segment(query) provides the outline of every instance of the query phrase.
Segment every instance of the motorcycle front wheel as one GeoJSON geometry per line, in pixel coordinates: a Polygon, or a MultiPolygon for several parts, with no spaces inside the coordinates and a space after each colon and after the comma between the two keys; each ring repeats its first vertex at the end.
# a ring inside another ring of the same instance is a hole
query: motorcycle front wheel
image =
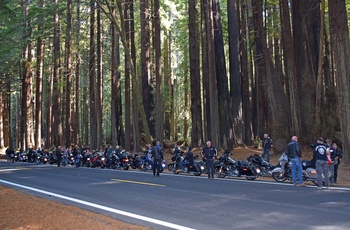
{"type": "Polygon", "coordinates": [[[273,172],[272,174],[272,178],[276,181],[279,182],[283,182],[287,179],[286,178],[282,173],[278,172],[273,172]]]}
{"type": "Polygon", "coordinates": [[[171,171],[169,172],[173,171],[174,165],[173,163],[172,163],[168,165],[168,171],[171,171]]]}
{"type": "Polygon", "coordinates": [[[224,174],[222,168],[220,167],[216,167],[214,171],[215,175],[219,178],[225,178],[226,176],[225,172],[224,174]]]}

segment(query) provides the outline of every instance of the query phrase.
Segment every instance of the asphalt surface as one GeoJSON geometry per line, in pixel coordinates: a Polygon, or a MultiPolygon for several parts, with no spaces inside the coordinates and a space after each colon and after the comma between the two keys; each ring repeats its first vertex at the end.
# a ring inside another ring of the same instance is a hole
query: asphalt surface
{"type": "Polygon", "coordinates": [[[151,172],[141,172],[134,170],[118,170],[91,168],[58,167],[53,165],[39,165],[27,163],[11,163],[0,160],[0,185],[18,189],[24,192],[106,215],[119,220],[156,229],[199,229],[203,230],[222,229],[308,229],[312,230],[335,229],[339,230],[350,229],[350,188],[334,188],[318,190],[315,186],[297,187],[287,183],[276,183],[269,181],[252,181],[237,179],[219,179],[209,180],[204,176],[175,175],[170,173],[164,173],[159,177],[154,177],[151,172]]]}

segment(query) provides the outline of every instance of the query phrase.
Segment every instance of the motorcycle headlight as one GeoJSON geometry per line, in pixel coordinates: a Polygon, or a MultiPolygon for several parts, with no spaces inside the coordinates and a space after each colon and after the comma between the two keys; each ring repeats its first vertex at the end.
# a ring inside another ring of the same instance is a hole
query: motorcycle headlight
{"type": "Polygon", "coordinates": [[[256,168],[256,172],[259,173],[262,171],[258,168],[256,168]]]}
{"type": "Polygon", "coordinates": [[[204,166],[202,165],[200,166],[201,170],[204,170],[204,166]]]}
{"type": "Polygon", "coordinates": [[[101,160],[104,161],[105,159],[105,157],[102,157],[101,160]]]}
{"type": "Polygon", "coordinates": [[[90,158],[87,158],[87,161],[90,161],[90,158]]]}
{"type": "Polygon", "coordinates": [[[162,167],[165,168],[166,164],[165,166],[165,163],[162,163],[162,167]]]}

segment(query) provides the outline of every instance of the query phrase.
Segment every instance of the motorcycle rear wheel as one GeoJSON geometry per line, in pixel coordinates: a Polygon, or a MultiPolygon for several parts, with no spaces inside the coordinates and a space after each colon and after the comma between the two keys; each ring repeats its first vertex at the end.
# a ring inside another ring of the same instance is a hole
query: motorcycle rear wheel
{"type": "Polygon", "coordinates": [[[276,181],[279,182],[283,182],[287,179],[283,174],[282,176],[280,172],[273,172],[272,174],[272,178],[276,181]]]}

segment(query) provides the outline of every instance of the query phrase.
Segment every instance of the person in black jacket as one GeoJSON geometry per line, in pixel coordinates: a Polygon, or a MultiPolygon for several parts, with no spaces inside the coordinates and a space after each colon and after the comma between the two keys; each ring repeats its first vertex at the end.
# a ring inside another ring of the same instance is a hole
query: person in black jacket
{"type": "Polygon", "coordinates": [[[161,176],[159,174],[161,170],[162,165],[161,165],[164,158],[164,152],[162,147],[161,146],[160,141],[157,141],[155,146],[154,146],[152,150],[153,162],[154,162],[153,169],[153,175],[155,176],[157,171],[157,176],[161,176]]]}
{"type": "Polygon", "coordinates": [[[270,156],[271,144],[271,140],[269,136],[267,135],[269,134],[264,134],[263,145],[263,155],[267,162],[270,162],[270,156]]]}
{"type": "Polygon", "coordinates": [[[331,181],[330,181],[333,186],[333,183],[337,183],[338,167],[340,163],[340,158],[342,158],[342,156],[341,152],[338,148],[337,144],[335,143],[334,142],[330,148],[330,151],[332,163],[332,166],[329,168],[332,169],[331,167],[333,166],[333,173],[331,173],[331,181]]]}
{"type": "Polygon", "coordinates": [[[201,154],[203,161],[207,162],[206,163],[206,167],[208,172],[208,179],[214,179],[214,158],[217,158],[217,150],[214,146],[213,148],[211,141],[207,141],[206,144],[206,146],[202,148],[201,154]]]}
{"type": "Polygon", "coordinates": [[[188,164],[193,165],[194,163],[194,157],[192,152],[189,147],[186,147],[186,155],[183,161],[181,162],[180,163],[180,169],[183,169],[183,166],[188,164]]]}
{"type": "Polygon", "coordinates": [[[326,146],[323,142],[323,138],[319,136],[316,143],[314,143],[312,147],[315,160],[316,160],[316,165],[318,189],[322,189],[323,181],[323,174],[325,177],[325,186],[328,187],[329,185],[329,181],[328,177],[329,173],[329,168],[327,154],[327,150],[326,146]]]}
{"type": "Polygon", "coordinates": [[[292,164],[292,176],[293,184],[296,186],[306,186],[303,182],[302,177],[302,173],[301,156],[301,152],[297,136],[293,136],[290,143],[287,146],[287,148],[286,153],[292,164]],[[298,173],[298,180],[299,184],[297,184],[296,175],[297,171],[298,173]]]}

